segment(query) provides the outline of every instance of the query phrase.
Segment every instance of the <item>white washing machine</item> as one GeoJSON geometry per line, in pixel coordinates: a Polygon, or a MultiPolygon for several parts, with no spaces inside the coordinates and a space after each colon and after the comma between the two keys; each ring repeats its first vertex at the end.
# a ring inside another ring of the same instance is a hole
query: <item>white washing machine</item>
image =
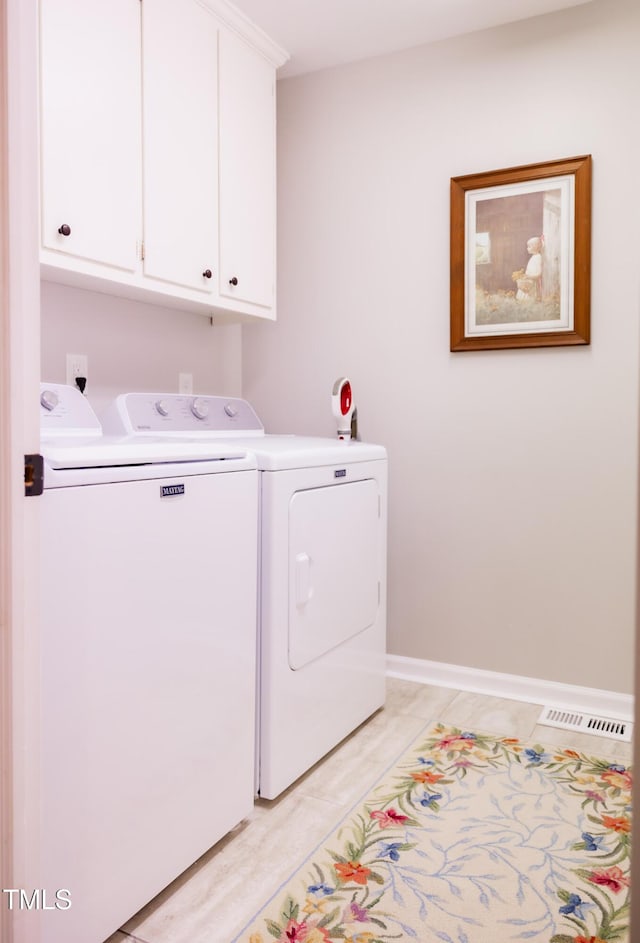
{"type": "Polygon", "coordinates": [[[41,387],[41,448],[45,463],[41,542],[42,874],[50,908],[43,915],[43,943],[101,943],[251,811],[254,803],[254,721],[256,666],[255,585],[257,566],[258,479],[255,461],[239,444],[106,437],[85,397],[71,387],[46,384],[41,387]]]}
{"type": "Polygon", "coordinates": [[[255,412],[246,401],[234,398],[130,393],[119,396],[102,419],[106,430],[133,435],[171,433],[175,417],[182,433],[200,438],[222,437],[255,454],[260,474],[259,657],[257,740],[257,791],[263,798],[275,798],[385,702],[387,495],[387,456],[384,447],[348,440],[266,434],[255,412]]]}

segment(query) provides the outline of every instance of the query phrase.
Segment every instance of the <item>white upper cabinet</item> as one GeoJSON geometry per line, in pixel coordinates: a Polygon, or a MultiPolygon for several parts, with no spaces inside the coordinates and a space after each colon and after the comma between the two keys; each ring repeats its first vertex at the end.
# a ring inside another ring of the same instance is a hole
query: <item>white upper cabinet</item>
{"type": "Polygon", "coordinates": [[[40,79],[41,109],[41,222],[43,247],[51,251],[62,266],[69,255],[131,272],[138,266],[138,246],[141,224],[140,183],[141,156],[140,133],[140,6],[130,0],[110,0],[106,17],[104,0],[43,0],[41,7],[40,79]]]}
{"type": "Polygon", "coordinates": [[[217,86],[218,23],[212,14],[195,0],[146,0],[142,3],[143,129],[144,272],[147,276],[210,293],[217,284],[218,229],[217,182],[218,143],[217,86]]]}
{"type": "Polygon", "coordinates": [[[220,295],[269,308],[274,306],[275,254],[275,76],[273,67],[264,57],[231,32],[225,30],[220,37],[219,63],[220,83],[220,140],[219,144],[220,220],[220,295]]]}
{"type": "Polygon", "coordinates": [[[275,72],[288,56],[226,0],[44,0],[40,0],[41,128],[41,277],[210,315],[224,319],[275,318],[275,72]]]}

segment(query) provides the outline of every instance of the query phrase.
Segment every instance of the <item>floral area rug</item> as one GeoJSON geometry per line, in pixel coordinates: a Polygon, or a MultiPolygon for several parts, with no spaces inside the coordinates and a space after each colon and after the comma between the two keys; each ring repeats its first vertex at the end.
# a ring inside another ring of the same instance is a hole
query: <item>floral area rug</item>
{"type": "Polygon", "coordinates": [[[543,943],[627,943],[629,938],[631,771],[623,765],[567,749],[550,748],[438,724],[430,730],[349,814],[233,943],[386,943],[397,940],[452,943],[504,943],[531,939],[543,943]]]}

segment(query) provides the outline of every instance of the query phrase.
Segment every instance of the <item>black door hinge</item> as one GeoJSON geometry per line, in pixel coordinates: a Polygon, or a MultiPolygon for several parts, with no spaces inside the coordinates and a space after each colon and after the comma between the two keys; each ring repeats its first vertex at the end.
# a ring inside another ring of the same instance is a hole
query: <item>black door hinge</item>
{"type": "Polygon", "coordinates": [[[43,457],[39,454],[30,454],[25,456],[24,472],[25,492],[25,496],[39,496],[43,494],[44,480],[43,457]]]}

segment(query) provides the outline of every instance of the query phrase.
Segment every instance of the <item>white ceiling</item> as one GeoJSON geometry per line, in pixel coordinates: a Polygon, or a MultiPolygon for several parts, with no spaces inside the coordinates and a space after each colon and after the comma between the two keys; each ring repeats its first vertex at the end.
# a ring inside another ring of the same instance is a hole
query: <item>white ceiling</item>
{"type": "Polygon", "coordinates": [[[235,0],[235,5],[290,54],[291,58],[279,71],[278,77],[291,76],[428,43],[464,33],[472,32],[582,4],[591,0],[235,0]]]}

